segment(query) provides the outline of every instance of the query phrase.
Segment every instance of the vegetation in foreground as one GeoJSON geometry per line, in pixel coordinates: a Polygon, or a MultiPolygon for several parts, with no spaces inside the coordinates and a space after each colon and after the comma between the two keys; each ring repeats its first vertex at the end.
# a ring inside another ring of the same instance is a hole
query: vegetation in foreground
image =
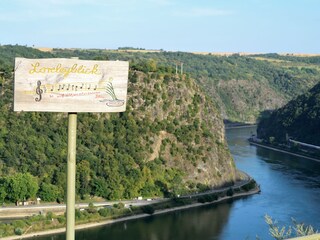
{"type": "Polygon", "coordinates": [[[312,235],[318,233],[318,231],[314,229],[311,225],[305,225],[304,223],[300,223],[298,222],[294,219],[292,219],[292,226],[285,227],[285,226],[279,227],[278,222],[271,217],[267,215],[265,215],[265,222],[268,224],[269,228],[269,233],[274,239],[278,240],[282,240],[297,237],[302,237],[312,235]]]}

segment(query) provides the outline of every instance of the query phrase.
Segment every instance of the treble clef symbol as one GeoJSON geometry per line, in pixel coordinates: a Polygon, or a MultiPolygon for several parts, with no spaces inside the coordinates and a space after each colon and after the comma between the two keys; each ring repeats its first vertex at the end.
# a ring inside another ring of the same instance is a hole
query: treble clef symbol
{"type": "Polygon", "coordinates": [[[42,98],[43,89],[42,91],[41,86],[41,81],[37,81],[37,83],[36,94],[39,95],[39,96],[35,98],[35,101],[40,102],[42,98]]]}

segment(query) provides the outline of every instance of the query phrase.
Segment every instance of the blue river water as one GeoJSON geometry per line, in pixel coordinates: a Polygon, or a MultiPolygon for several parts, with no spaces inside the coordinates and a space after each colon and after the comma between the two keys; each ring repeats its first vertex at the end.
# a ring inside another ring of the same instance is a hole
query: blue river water
{"type": "MultiPolygon", "coordinates": [[[[216,205],[212,205],[155,216],[89,229],[82,230],[76,232],[76,240],[82,240],[86,239],[93,240],[103,239],[114,240],[198,240],[235,240],[256,239],[257,235],[261,239],[272,239],[268,232],[268,227],[264,220],[264,216],[268,214],[278,221],[279,225],[290,225],[293,217],[299,222],[313,225],[315,229],[320,229],[320,163],[278,152],[250,145],[246,139],[255,131],[255,127],[244,128],[230,129],[226,131],[226,135],[230,150],[235,160],[237,168],[247,173],[255,179],[261,186],[261,193],[216,205]]],[[[39,240],[59,240],[65,239],[65,234],[35,238],[39,240]]]]}

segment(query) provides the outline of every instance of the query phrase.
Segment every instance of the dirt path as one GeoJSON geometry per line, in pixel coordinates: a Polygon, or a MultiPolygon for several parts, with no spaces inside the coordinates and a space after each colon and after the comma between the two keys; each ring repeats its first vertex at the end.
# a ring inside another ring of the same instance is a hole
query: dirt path
{"type": "Polygon", "coordinates": [[[162,141],[165,137],[167,134],[168,133],[164,131],[160,131],[160,133],[157,140],[153,146],[154,146],[153,152],[149,158],[148,160],[151,161],[158,157],[159,157],[159,153],[162,142],[162,141]]]}

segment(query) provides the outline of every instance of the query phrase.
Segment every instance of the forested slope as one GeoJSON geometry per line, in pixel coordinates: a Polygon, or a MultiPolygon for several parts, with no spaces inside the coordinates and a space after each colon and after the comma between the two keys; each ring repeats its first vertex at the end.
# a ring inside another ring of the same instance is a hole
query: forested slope
{"type": "Polygon", "coordinates": [[[258,126],[257,132],[259,138],[263,138],[267,141],[271,140],[276,143],[286,143],[286,135],[294,140],[320,146],[320,84],[316,84],[311,90],[291,101],[283,107],[275,111],[268,117],[262,119],[258,126]]]}
{"type": "Polygon", "coordinates": [[[307,57],[285,56],[274,54],[270,54],[251,56],[241,56],[237,54],[229,56],[200,55],[182,52],[142,52],[93,49],[86,50],[78,49],[54,49],[50,52],[41,52],[34,49],[18,46],[0,46],[0,59],[12,61],[13,57],[21,55],[31,58],[36,56],[41,57],[64,57],[68,58],[77,56],[81,59],[89,59],[104,60],[109,59],[128,60],[132,69],[136,69],[146,73],[154,71],[155,67],[158,69],[165,69],[169,72],[176,73],[176,67],[179,73],[181,64],[183,62],[183,72],[189,75],[196,80],[204,91],[210,96],[220,109],[223,118],[235,121],[255,122],[261,111],[275,109],[282,106],[290,100],[305,92],[319,82],[320,76],[320,57],[307,57]]]}
{"type": "Polygon", "coordinates": [[[57,56],[61,55],[65,57],[78,56],[89,59],[91,58],[104,59],[109,58],[123,60],[129,60],[132,66],[139,63],[141,71],[151,71],[154,65],[169,67],[172,72],[180,71],[181,63],[183,63],[183,71],[193,77],[220,108],[223,118],[235,121],[251,122],[255,122],[261,111],[275,109],[282,106],[290,100],[305,92],[317,83],[320,78],[320,57],[307,57],[281,56],[277,54],[271,54],[252,56],[241,56],[237,54],[230,56],[200,55],[182,52],[143,52],[100,50],[77,50],[55,49],[50,53],[57,56]]]}
{"type": "MultiPolygon", "coordinates": [[[[107,199],[121,199],[141,196],[156,196],[180,194],[187,191],[197,191],[234,182],[236,175],[235,167],[224,138],[224,126],[219,112],[212,102],[197,85],[193,79],[185,75],[176,75],[171,68],[142,61],[132,64],[129,75],[128,102],[127,111],[123,113],[101,114],[78,113],[77,163],[77,195],[84,198],[89,195],[101,196],[107,199]],[[144,68],[150,65],[152,69],[143,72],[144,68]]],[[[35,52],[34,56],[29,55],[28,49],[9,47],[0,54],[3,60],[1,64],[0,135],[0,201],[15,201],[37,196],[48,201],[63,200],[66,184],[67,134],[67,115],[63,113],[52,113],[12,112],[13,96],[12,59],[3,57],[10,49],[12,55],[24,57],[55,57],[50,53],[35,52]]]]}
{"type": "Polygon", "coordinates": [[[81,198],[90,194],[110,199],[157,195],[177,194],[190,190],[197,191],[208,186],[215,186],[231,182],[235,179],[235,168],[226,144],[221,116],[230,120],[254,122],[260,112],[282,106],[294,97],[305,92],[319,81],[320,67],[319,57],[304,57],[282,56],[275,54],[252,56],[225,56],[201,55],[179,52],[132,52],[108,50],[54,49],[50,52],[44,52],[31,48],[20,46],[0,46],[0,127],[0,200],[12,201],[23,198],[11,189],[34,182],[24,191],[33,195],[37,194],[47,201],[62,197],[65,190],[67,119],[66,114],[40,113],[12,113],[13,91],[13,67],[14,57],[41,58],[49,58],[58,57],[103,60],[130,60],[130,80],[127,112],[119,114],[79,114],[78,118],[77,193],[81,198]],[[176,74],[176,65],[179,70],[182,62],[184,75],[176,74]]]}

